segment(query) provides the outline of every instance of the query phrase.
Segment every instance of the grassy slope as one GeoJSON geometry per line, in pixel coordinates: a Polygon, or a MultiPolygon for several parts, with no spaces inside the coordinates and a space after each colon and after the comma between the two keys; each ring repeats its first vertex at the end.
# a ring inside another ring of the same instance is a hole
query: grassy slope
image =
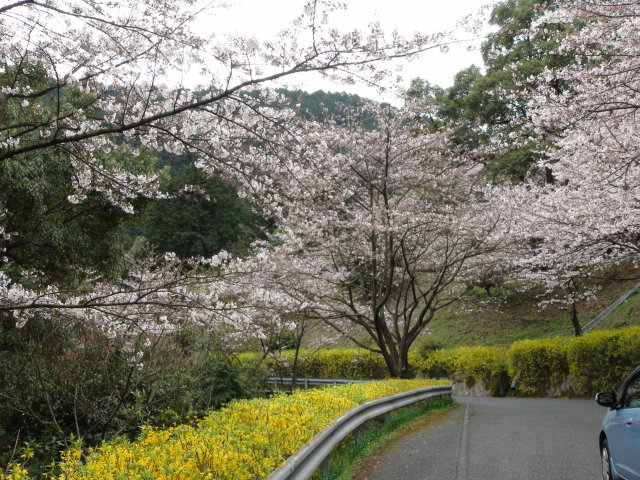
{"type": "MultiPolygon", "coordinates": [[[[539,308],[534,295],[514,294],[504,294],[496,299],[490,299],[484,291],[474,291],[459,304],[439,313],[418,341],[418,345],[425,343],[433,343],[445,346],[466,345],[508,345],[516,340],[564,335],[573,335],[573,329],[570,323],[566,309],[555,307],[539,308]]],[[[585,325],[601,311],[637,282],[606,279],[599,282],[602,287],[593,301],[581,302],[578,306],[578,312],[581,324],[585,325]]],[[[636,293],[604,320],[596,329],[610,329],[640,324],[640,294],[636,293]]]]}
{"type": "MultiPolygon", "coordinates": [[[[463,345],[486,345],[507,346],[517,340],[561,335],[569,336],[574,334],[565,308],[556,307],[538,308],[538,300],[534,294],[512,293],[499,292],[490,298],[484,290],[476,289],[461,301],[438,313],[414,345],[419,347],[425,344],[433,344],[444,347],[463,345]]],[[[624,281],[615,279],[633,277],[636,272],[622,270],[610,273],[610,278],[601,279],[597,282],[601,287],[596,298],[589,302],[581,302],[578,306],[578,313],[582,326],[586,324],[633,285],[637,280],[624,281]]],[[[604,320],[596,329],[611,329],[640,324],[640,293],[637,293],[604,320]]],[[[323,329],[306,339],[311,344],[318,344],[318,335],[323,336],[323,329]]],[[[339,340],[334,346],[340,348],[353,346],[348,340],[339,340]]]]}

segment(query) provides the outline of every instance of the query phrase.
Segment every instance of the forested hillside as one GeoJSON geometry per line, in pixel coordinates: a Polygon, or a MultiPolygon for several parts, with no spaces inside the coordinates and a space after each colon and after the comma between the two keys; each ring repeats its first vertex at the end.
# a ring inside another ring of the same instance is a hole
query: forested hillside
{"type": "MultiPolygon", "coordinates": [[[[158,151],[158,166],[167,169],[168,176],[163,187],[169,198],[151,200],[145,208],[137,214],[129,234],[137,238],[136,248],[140,248],[140,242],[147,242],[149,247],[158,252],[173,252],[184,258],[195,256],[209,257],[223,250],[245,255],[252,241],[264,237],[264,232],[272,228],[268,218],[257,213],[249,201],[238,197],[238,190],[232,183],[217,176],[206,175],[192,165],[188,158],[158,151]]],[[[363,100],[356,95],[318,91],[313,93],[278,89],[283,101],[295,107],[300,117],[320,122],[330,118],[346,118],[352,110],[362,108],[363,100]]],[[[364,125],[371,126],[371,116],[365,116],[360,119],[364,125]]]]}

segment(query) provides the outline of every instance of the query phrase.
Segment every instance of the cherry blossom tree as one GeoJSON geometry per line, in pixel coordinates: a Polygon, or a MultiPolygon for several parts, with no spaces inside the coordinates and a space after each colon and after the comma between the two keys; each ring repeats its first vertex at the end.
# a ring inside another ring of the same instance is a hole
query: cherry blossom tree
{"type": "Polygon", "coordinates": [[[577,335],[581,330],[575,311],[576,301],[594,294],[591,288],[580,288],[580,282],[624,261],[637,265],[640,248],[640,181],[639,144],[637,136],[640,82],[640,13],[637,2],[596,2],[581,0],[557,2],[556,9],[546,12],[532,29],[534,33],[559,23],[569,26],[559,39],[555,54],[573,57],[573,61],[556,68],[549,66],[535,79],[522,79],[525,83],[538,85],[529,98],[532,130],[551,141],[550,147],[541,152],[540,166],[553,172],[554,182],[542,185],[533,178],[522,185],[501,191],[493,198],[497,205],[511,211],[514,219],[513,238],[520,238],[523,253],[512,259],[525,279],[546,287],[548,301],[566,301],[577,335]]]}
{"type": "MultiPolygon", "coordinates": [[[[556,132],[555,149],[549,154],[548,165],[552,168],[564,200],[564,211],[570,214],[567,222],[583,243],[602,243],[613,250],[638,252],[638,211],[640,168],[638,160],[640,145],[636,132],[638,127],[637,113],[640,106],[640,96],[638,92],[640,63],[638,26],[640,22],[640,13],[636,2],[607,2],[603,4],[587,1],[560,3],[561,8],[547,16],[548,21],[564,21],[584,25],[564,37],[559,48],[561,52],[574,52],[577,62],[560,69],[547,71],[544,75],[548,78],[552,75],[572,87],[559,94],[545,89],[531,101],[536,113],[533,120],[537,128],[556,132]]],[[[554,213],[562,210],[556,200],[554,213]]],[[[552,194],[548,203],[553,206],[552,194]]]]}
{"type": "MultiPolygon", "coordinates": [[[[132,166],[141,155],[157,149],[187,155],[206,171],[223,167],[255,176],[259,173],[249,156],[255,148],[271,145],[276,150],[289,141],[287,126],[294,113],[277,105],[278,96],[266,88],[275,81],[296,74],[316,72],[347,82],[360,81],[379,82],[386,76],[381,61],[414,55],[447,43],[451,37],[442,33],[405,38],[383,32],[378,24],[368,30],[340,32],[331,25],[331,14],[342,6],[330,0],[310,0],[288,29],[267,42],[236,36],[217,37],[198,34],[194,23],[222,5],[191,0],[176,2],[164,0],[115,2],[108,0],[15,0],[0,2],[0,50],[3,54],[0,75],[0,162],[27,165],[52,155],[62,155],[70,162],[68,203],[81,204],[96,192],[126,212],[133,212],[136,197],[159,195],[156,173],[132,166]],[[182,85],[167,85],[167,78],[176,70],[203,77],[203,87],[192,90],[182,85]],[[116,150],[125,161],[113,161],[116,150]]],[[[136,273],[132,285],[123,280],[118,284],[99,278],[75,292],[59,285],[46,285],[40,273],[24,265],[10,275],[11,259],[3,254],[0,270],[0,303],[4,312],[42,311],[56,309],[115,319],[135,316],[132,305],[136,305],[142,316],[166,317],[159,309],[163,305],[198,305],[199,281],[186,274],[179,282],[179,272],[194,272],[193,264],[178,266],[173,260],[164,268],[150,260],[131,267],[131,272],[150,264],[157,270],[136,273]]],[[[15,233],[1,226],[0,241],[15,233]]],[[[207,301],[216,306],[214,294],[207,301]]]]}
{"type": "Polygon", "coordinates": [[[148,177],[138,178],[101,161],[99,152],[112,147],[115,134],[140,142],[147,147],[198,153],[218,161],[231,161],[234,149],[241,147],[248,131],[257,134],[270,123],[281,119],[276,109],[266,107],[273,99],[242,95],[241,91],[294,74],[318,71],[350,82],[359,77],[378,82],[385,73],[374,65],[380,61],[414,54],[446,43],[445,34],[417,35],[410,39],[386,35],[376,24],[367,32],[356,31],[341,33],[322,20],[340,5],[333,2],[316,0],[307,2],[301,15],[289,29],[270,41],[260,42],[253,38],[229,37],[217,40],[194,33],[193,25],[196,18],[206,15],[208,9],[193,0],[182,2],[128,0],[124,2],[70,0],[61,2],[29,0],[4,3],[0,8],[1,45],[5,72],[0,105],[3,111],[20,108],[22,115],[6,119],[0,139],[0,161],[22,157],[40,149],[66,149],[73,155],[77,172],[77,201],[89,188],[113,191],[122,201],[139,189],[154,188],[148,177]],[[201,74],[207,82],[202,89],[168,88],[161,82],[167,72],[188,69],[201,74]],[[87,93],[71,108],[62,101],[72,87],[87,93]],[[34,68],[43,69],[47,82],[34,86],[30,80],[34,68]]]}
{"type": "Polygon", "coordinates": [[[239,280],[248,305],[284,309],[287,315],[297,314],[320,319],[362,347],[382,354],[393,377],[409,375],[408,354],[409,348],[437,311],[455,301],[465,290],[455,283],[469,259],[494,249],[498,241],[495,227],[500,217],[476,202],[479,189],[475,172],[459,159],[452,160],[448,153],[446,132],[429,132],[429,123],[420,121],[423,107],[415,105],[399,111],[389,106],[367,105],[377,123],[373,131],[348,118],[332,123],[301,125],[306,142],[288,162],[276,159],[273,150],[265,151],[258,161],[271,173],[266,183],[245,182],[245,189],[257,193],[256,199],[277,216],[279,229],[269,240],[257,245],[256,255],[233,266],[245,275],[239,280]]]}
{"type": "MultiPolygon", "coordinates": [[[[163,258],[150,258],[131,262],[127,272],[116,281],[104,281],[97,279],[82,285],[68,288],[52,285],[47,288],[36,288],[30,289],[26,286],[28,277],[21,283],[15,282],[0,270],[0,293],[3,302],[0,306],[0,316],[11,312],[13,321],[19,327],[34,316],[42,318],[63,314],[72,319],[91,322],[111,337],[121,337],[142,332],[160,334],[172,332],[182,324],[190,322],[209,327],[219,325],[227,321],[231,324],[239,324],[234,314],[235,308],[232,301],[222,302],[214,279],[221,277],[220,266],[227,261],[228,254],[223,252],[209,259],[194,258],[187,261],[179,260],[172,255],[167,255],[163,258]]],[[[34,284],[39,287],[36,277],[34,284]]]]}

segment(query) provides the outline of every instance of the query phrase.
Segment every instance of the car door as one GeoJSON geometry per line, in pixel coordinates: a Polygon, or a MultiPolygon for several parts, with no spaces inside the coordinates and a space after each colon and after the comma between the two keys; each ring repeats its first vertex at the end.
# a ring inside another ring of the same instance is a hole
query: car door
{"type": "Polygon", "coordinates": [[[627,382],[620,402],[620,406],[617,410],[611,434],[609,438],[612,458],[617,472],[627,480],[640,480],[640,373],[627,382]]]}

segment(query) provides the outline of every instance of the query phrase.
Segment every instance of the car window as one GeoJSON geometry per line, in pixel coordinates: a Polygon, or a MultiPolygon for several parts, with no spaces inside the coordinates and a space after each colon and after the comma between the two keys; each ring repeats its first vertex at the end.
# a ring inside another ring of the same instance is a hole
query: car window
{"type": "Polygon", "coordinates": [[[640,407],[640,375],[635,377],[628,383],[622,403],[623,408],[634,407],[640,407]]]}

